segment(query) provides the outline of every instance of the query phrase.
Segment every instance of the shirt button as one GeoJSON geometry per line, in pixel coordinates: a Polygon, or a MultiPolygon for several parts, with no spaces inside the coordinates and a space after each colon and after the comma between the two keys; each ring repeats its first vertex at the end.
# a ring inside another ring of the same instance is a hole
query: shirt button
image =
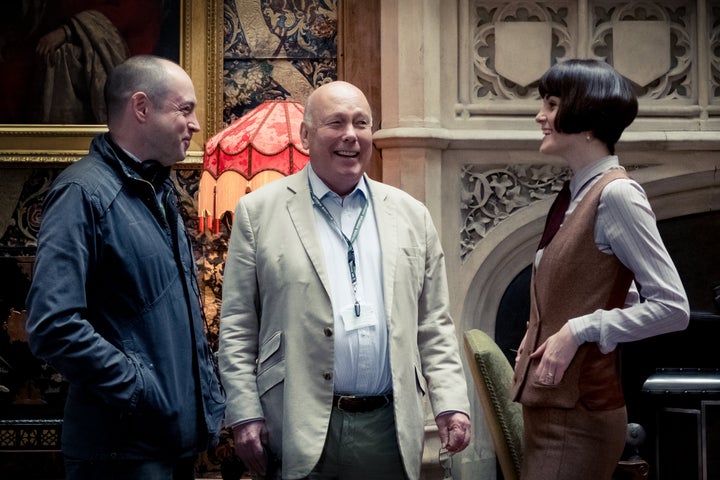
{"type": "Polygon", "coordinates": [[[333,334],[333,329],[330,327],[325,327],[323,331],[326,337],[331,337],[333,334]]]}
{"type": "Polygon", "coordinates": [[[323,374],[323,378],[326,380],[332,380],[333,375],[332,374],[331,372],[327,372],[323,374]]]}

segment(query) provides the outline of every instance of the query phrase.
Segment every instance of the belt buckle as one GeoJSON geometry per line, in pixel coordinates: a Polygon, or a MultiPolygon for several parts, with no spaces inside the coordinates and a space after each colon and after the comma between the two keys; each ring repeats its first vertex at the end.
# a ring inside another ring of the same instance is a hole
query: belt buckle
{"type": "MultiPolygon", "coordinates": [[[[342,408],[342,403],[344,399],[350,400],[354,400],[358,397],[354,395],[339,395],[337,401],[337,406],[338,410],[343,411],[347,411],[342,408]]],[[[351,413],[353,412],[348,412],[351,413]]]]}

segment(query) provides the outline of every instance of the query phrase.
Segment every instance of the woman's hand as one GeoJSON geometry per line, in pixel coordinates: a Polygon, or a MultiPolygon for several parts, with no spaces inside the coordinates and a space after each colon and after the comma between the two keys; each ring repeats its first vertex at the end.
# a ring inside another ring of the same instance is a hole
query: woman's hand
{"type": "Polygon", "coordinates": [[[541,358],[537,370],[540,383],[548,385],[554,385],[560,383],[570,363],[574,357],[580,345],[576,341],[572,333],[567,322],[558,332],[551,336],[534,352],[530,356],[531,359],[541,358]]]}

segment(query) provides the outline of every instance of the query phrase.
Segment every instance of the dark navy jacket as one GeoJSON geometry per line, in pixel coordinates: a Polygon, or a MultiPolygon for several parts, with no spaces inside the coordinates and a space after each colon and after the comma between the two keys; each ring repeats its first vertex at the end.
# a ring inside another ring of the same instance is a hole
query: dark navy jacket
{"type": "Polygon", "coordinates": [[[204,331],[193,253],[176,205],[175,193],[166,168],[155,186],[130,167],[132,161],[111,141],[108,133],[94,138],[89,155],[65,169],[55,181],[45,199],[32,285],[27,299],[29,341],[33,353],[53,365],[70,383],[63,425],[63,450],[66,455],[87,459],[130,458],[140,459],[186,457],[205,449],[218,432],[224,408],[224,395],[218,383],[204,331]],[[164,206],[158,201],[159,192],[169,192],[164,206]]]}

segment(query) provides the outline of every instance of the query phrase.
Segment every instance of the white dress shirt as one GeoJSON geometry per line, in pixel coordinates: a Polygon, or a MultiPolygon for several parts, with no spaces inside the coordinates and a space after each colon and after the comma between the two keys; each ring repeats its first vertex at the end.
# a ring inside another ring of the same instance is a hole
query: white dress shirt
{"type": "Polygon", "coordinates": [[[357,300],[361,305],[363,323],[373,323],[353,329],[353,313],[355,301],[348,262],[348,245],[318,208],[314,208],[317,229],[321,240],[330,283],[334,322],[334,391],[340,394],[367,395],[377,395],[390,392],[392,387],[383,291],[382,259],[377,226],[370,195],[364,177],[350,194],[342,198],[328,188],[310,167],[309,172],[310,185],[314,194],[325,206],[349,240],[357,220],[366,202],[368,206],[356,240],[353,244],[357,267],[357,300]]]}

